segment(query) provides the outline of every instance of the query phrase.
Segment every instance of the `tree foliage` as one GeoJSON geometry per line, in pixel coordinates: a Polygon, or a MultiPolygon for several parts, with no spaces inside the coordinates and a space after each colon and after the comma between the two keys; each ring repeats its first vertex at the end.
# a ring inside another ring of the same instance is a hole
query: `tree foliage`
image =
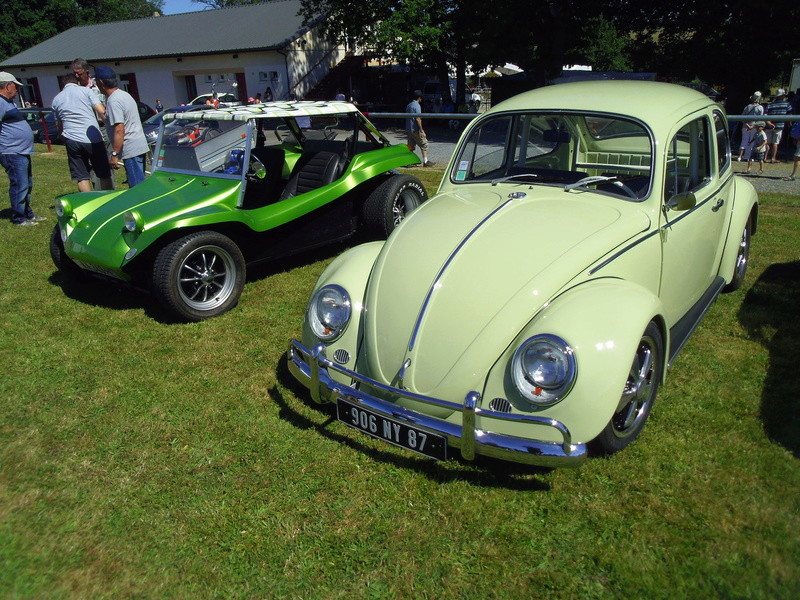
{"type": "Polygon", "coordinates": [[[266,0],[191,0],[193,3],[203,5],[210,9],[217,9],[250,4],[258,4],[263,2],[266,0]]]}
{"type": "Polygon", "coordinates": [[[163,5],[163,0],[126,0],[122,3],[118,0],[6,0],[0,15],[0,29],[4,34],[4,43],[0,48],[0,60],[19,53],[58,34],[74,26],[152,16],[155,12],[160,11],[163,5]]]}
{"type": "Polygon", "coordinates": [[[701,79],[713,84],[726,86],[732,95],[787,80],[793,54],[798,53],[796,0],[774,0],[768,3],[754,3],[750,0],[722,0],[716,3],[697,0],[675,0],[666,4],[645,0],[612,0],[602,3],[585,0],[496,0],[490,3],[473,0],[371,0],[365,3],[348,0],[302,0],[302,13],[308,22],[321,13],[330,15],[323,25],[326,34],[332,41],[368,49],[374,54],[409,64],[434,67],[444,61],[460,70],[467,65],[475,69],[512,62],[545,78],[556,75],[565,63],[589,63],[597,70],[610,70],[655,72],[663,79],[682,80],[701,79]]]}

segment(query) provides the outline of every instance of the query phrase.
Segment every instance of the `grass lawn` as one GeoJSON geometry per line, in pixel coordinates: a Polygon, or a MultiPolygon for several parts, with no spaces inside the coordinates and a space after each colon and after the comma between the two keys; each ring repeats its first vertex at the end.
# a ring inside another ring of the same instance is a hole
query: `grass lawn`
{"type": "MultiPolygon", "coordinates": [[[[8,221],[7,178],[0,172],[0,227],[2,406],[0,421],[0,598],[306,598],[465,598],[662,599],[693,598],[790,599],[800,597],[800,415],[798,361],[800,354],[800,196],[763,195],[758,235],[753,238],[750,270],[743,290],[720,297],[671,370],[641,439],[611,459],[591,459],[579,469],[543,471],[486,461],[433,463],[369,438],[336,422],[331,410],[317,408],[287,373],[283,356],[289,338],[299,336],[304,308],[315,280],[341,246],[252,272],[239,306],[223,316],[196,324],[172,324],[150,296],[100,283],[74,284],[55,272],[47,251],[55,195],[72,190],[63,149],[34,156],[34,210],[51,218],[37,228],[13,228],[8,221]]],[[[415,169],[432,191],[442,171],[415,169]]]]}

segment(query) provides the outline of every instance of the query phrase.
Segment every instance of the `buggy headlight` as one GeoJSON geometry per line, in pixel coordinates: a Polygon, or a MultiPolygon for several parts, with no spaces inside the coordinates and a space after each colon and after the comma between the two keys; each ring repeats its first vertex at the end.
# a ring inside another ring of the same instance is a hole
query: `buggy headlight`
{"type": "Polygon", "coordinates": [[[126,211],[123,216],[125,229],[130,232],[141,232],[143,229],[143,219],[140,214],[136,211],[126,211]]]}
{"type": "Polygon", "coordinates": [[[55,211],[58,217],[70,218],[73,213],[73,209],[71,203],[65,198],[58,198],[55,203],[55,211]]]}
{"type": "Polygon", "coordinates": [[[308,322],[315,336],[322,341],[330,342],[336,339],[343,333],[351,317],[351,304],[349,296],[345,289],[337,285],[326,285],[319,289],[312,298],[308,310],[308,322]]]}
{"type": "Polygon", "coordinates": [[[573,386],[576,376],[576,361],[572,348],[561,338],[548,334],[541,334],[528,339],[515,352],[511,365],[511,374],[516,387],[525,399],[538,406],[549,406],[556,403],[565,397],[573,386]]]}

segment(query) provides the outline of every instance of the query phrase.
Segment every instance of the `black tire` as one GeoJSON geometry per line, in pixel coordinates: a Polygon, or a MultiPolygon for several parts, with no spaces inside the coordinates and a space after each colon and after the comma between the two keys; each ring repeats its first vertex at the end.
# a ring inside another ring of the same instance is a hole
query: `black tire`
{"type": "Polygon", "coordinates": [[[651,321],[643,334],[635,352],[630,371],[616,411],[604,429],[592,442],[592,448],[599,454],[612,454],[626,447],[640,434],[651,411],[656,397],[664,366],[663,338],[657,325],[651,321]]]}
{"type": "Polygon", "coordinates": [[[166,308],[184,321],[199,321],[217,316],[231,309],[237,304],[245,282],[246,268],[242,252],[231,239],[219,233],[210,231],[200,231],[179,239],[161,249],[155,259],[152,274],[152,288],[155,295],[166,308]]]}
{"type": "Polygon", "coordinates": [[[61,237],[59,224],[55,226],[51,234],[49,247],[51,258],[55,266],[59,271],[68,275],[69,277],[80,280],[84,280],[88,278],[87,273],[82,269],[71,259],[66,254],[61,237]]]}
{"type": "Polygon", "coordinates": [[[408,175],[391,175],[370,193],[365,202],[363,210],[364,224],[372,232],[386,238],[408,214],[428,198],[424,185],[415,177],[408,175]]]}
{"type": "Polygon", "coordinates": [[[723,288],[723,292],[728,293],[738,290],[743,284],[748,266],[751,237],[751,226],[749,218],[742,233],[735,263],[733,276],[730,282],[723,288]]]}

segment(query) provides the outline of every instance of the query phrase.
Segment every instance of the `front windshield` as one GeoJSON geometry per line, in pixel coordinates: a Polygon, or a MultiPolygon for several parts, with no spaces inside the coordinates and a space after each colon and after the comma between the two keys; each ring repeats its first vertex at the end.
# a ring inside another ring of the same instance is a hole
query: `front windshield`
{"type": "Polygon", "coordinates": [[[248,123],[243,121],[185,120],[170,121],[164,127],[156,162],[156,169],[163,169],[232,175],[241,175],[241,165],[233,164],[236,160],[240,161],[248,142],[252,148],[252,136],[248,136],[248,123]]]}
{"type": "Polygon", "coordinates": [[[566,186],[592,178],[592,189],[630,199],[642,199],[649,194],[651,183],[652,148],[651,137],[643,124],[622,117],[587,113],[531,112],[499,115],[485,120],[472,130],[458,152],[451,178],[455,183],[489,182],[505,179],[522,183],[566,186]]]}

